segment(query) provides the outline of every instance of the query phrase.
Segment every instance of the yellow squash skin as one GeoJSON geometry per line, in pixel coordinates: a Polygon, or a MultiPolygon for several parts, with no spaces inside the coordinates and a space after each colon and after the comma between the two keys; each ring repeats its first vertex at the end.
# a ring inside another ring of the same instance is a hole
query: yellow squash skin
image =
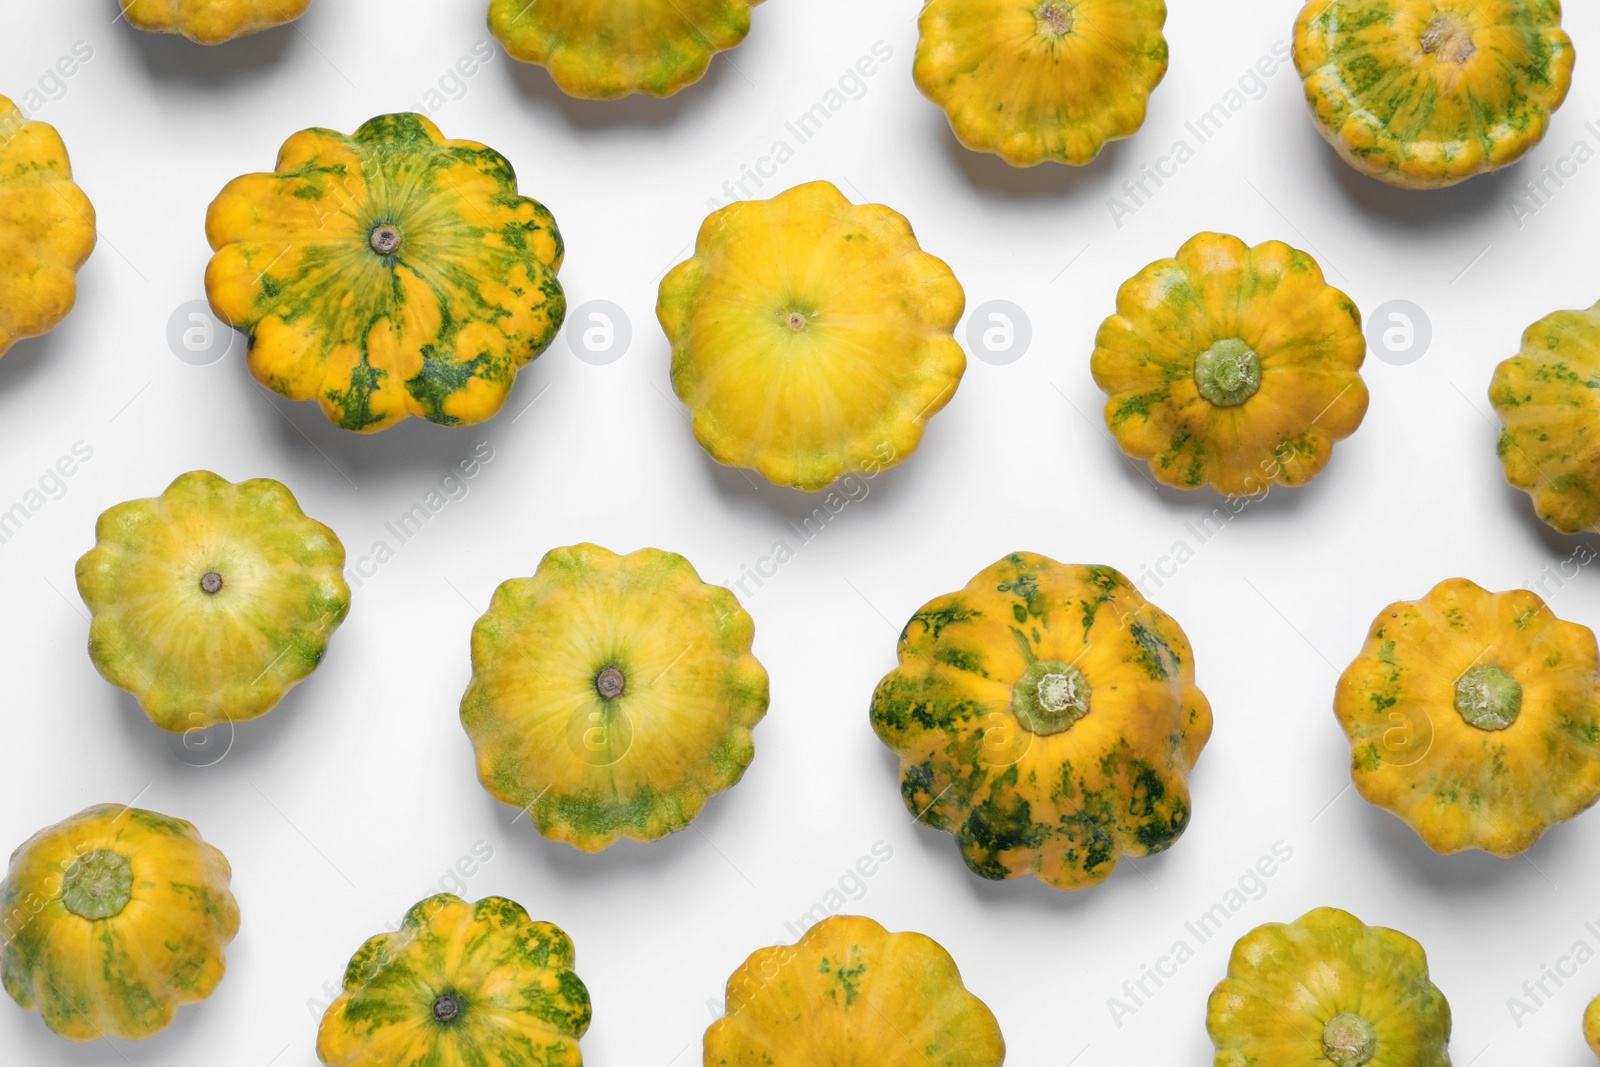
{"type": "Polygon", "coordinates": [[[751,9],[763,0],[580,0],[490,0],[489,29],[515,60],[544,66],[562,92],[577,98],[607,100],[638,93],[667,98],[703,77],[714,54],[734,48],[743,41],[751,28],[751,9]]]}
{"type": "Polygon", "coordinates": [[[768,201],[737,202],[710,215],[700,230],[694,257],[672,268],[661,284],[657,313],[672,349],[672,387],[689,410],[696,439],[718,463],[753,469],[776,484],[817,492],[852,470],[876,473],[905,459],[919,444],[927,420],[951,399],[965,370],[965,355],[952,335],[965,306],[964,292],[945,263],[921,250],[906,218],[881,205],[854,205],[828,182],[800,185],[768,201]]]}
{"type": "Polygon", "coordinates": [[[473,141],[446,141],[432,121],[408,112],[374,118],[350,137],[324,128],[302,131],[282,146],[275,173],[247,175],[230,182],[210,206],[205,226],[214,255],[206,273],[207,294],[218,318],[250,334],[249,368],[260,383],[293,400],[316,400],[330,420],[345,429],[375,433],[413,414],[443,425],[464,426],[487,420],[503,406],[519,370],[550,345],[565,315],[566,301],[556,276],[565,252],[554,218],[539,202],[518,195],[516,174],[503,155],[473,141]]]}
{"type": "Polygon", "coordinates": [[[1509,484],[1529,494],[1540,519],[1561,533],[1574,534],[1600,529],[1600,396],[1590,384],[1600,377],[1600,307],[1600,303],[1584,311],[1559,311],[1535,323],[1523,334],[1521,352],[1497,365],[1489,391],[1489,399],[1503,423],[1497,449],[1509,484]]]}
{"type": "Polygon", "coordinates": [[[1448,1044],[1452,1021],[1448,1001],[1430,980],[1424,950],[1414,939],[1388,928],[1367,926],[1348,912],[1323,906],[1288,924],[1270,923],[1256,928],[1235,943],[1226,978],[1215,987],[1208,1004],[1206,1025],[1216,1049],[1214,1067],[1450,1067],[1448,1044]]]}
{"type": "Polygon", "coordinates": [[[472,633],[473,676],[461,703],[461,720],[475,748],[480,782],[498,801],[525,809],[540,834],[597,853],[623,837],[652,842],[688,825],[711,795],[734,786],[754,756],[752,729],[767,713],[768,675],[751,653],[754,623],[727,589],[703,583],[686,558],[652,548],[622,556],[588,543],[547,552],[533,577],[502,582],[472,633]]]}
{"type": "Polygon", "coordinates": [[[1361,653],[1339,678],[1334,709],[1352,745],[1352,778],[1362,797],[1402,818],[1435,851],[1448,854],[1474,847],[1505,858],[1524,852],[1551,826],[1583,812],[1600,797],[1600,678],[1595,636],[1587,627],[1558,619],[1538,596],[1524,589],[1493,594],[1459,577],[1442,582],[1419,601],[1392,603],[1375,619],[1361,653]]]}
{"type": "Polygon", "coordinates": [[[92,613],[89,647],[95,666],[109,682],[134,694],[153,723],[167,731],[186,732],[262,716],[320,663],[330,637],[349,611],[350,595],[343,573],[345,550],[333,531],[303,514],[289,489],[272,479],[255,479],[235,484],[204,470],[181,475],[157,498],[127,501],[102,513],[96,528],[97,544],[76,563],[78,590],[92,613]]]}
{"type": "Polygon", "coordinates": [[[1597,997],[1589,1003],[1583,1018],[1583,1032],[1586,1043],[1596,1057],[1600,1059],[1600,997],[1597,997]]]}
{"type": "Polygon", "coordinates": [[[1168,10],[1162,0],[928,0],[922,10],[913,77],[922,93],[945,110],[957,139],[970,150],[996,154],[1014,167],[1031,167],[1047,160],[1076,166],[1093,162],[1107,142],[1129,137],[1144,124],[1149,96],[1166,74],[1169,48],[1162,33],[1168,10]]]}
{"type": "Polygon", "coordinates": [[[954,960],[938,943],[919,933],[891,933],[869,918],[832,915],[811,927],[797,944],[758,950],[730,977],[726,992],[726,1013],[707,1030],[704,1041],[704,1067],[824,1067],[851,1063],[876,1067],[1001,1067],[1006,1049],[997,1020],[985,1004],[965,989],[954,960]]]}
{"type": "Polygon", "coordinates": [[[12,101],[0,95],[0,356],[17,341],[49,332],[70,312],[76,300],[76,272],[87,260],[96,243],[96,215],[91,202],[73,180],[67,151],[56,130],[46,123],[29,121],[12,101]]]}
{"type": "Polygon", "coordinates": [[[122,11],[130,25],[144,31],[180,34],[200,44],[213,45],[291,22],[302,16],[310,6],[311,0],[121,0],[122,11]]]}
{"type": "Polygon", "coordinates": [[[1095,885],[1108,878],[1122,856],[1144,856],[1172,846],[1190,822],[1187,778],[1212,730],[1210,704],[1195,684],[1191,647],[1175,621],[1146,601],[1122,575],[1109,567],[1064,565],[1037,554],[1016,552],[980,573],[962,590],[928,602],[906,625],[899,640],[899,666],[878,683],[870,716],[876,735],[900,757],[902,800],[915,819],[955,835],[967,866],[983,877],[1002,880],[1030,874],[1065,891],[1095,885]]]}
{"type": "Polygon", "coordinates": [[[1516,162],[1540,141],[1569,90],[1574,63],[1573,43],[1562,29],[1560,0],[1311,0],[1303,8],[1295,27],[1294,57],[1318,131],[1354,169],[1394,186],[1412,189],[1441,188],[1516,162]]]}
{"type": "Polygon", "coordinates": [[[1367,351],[1359,311],[1345,294],[1328,285],[1312,257],[1275,240],[1251,248],[1233,236],[1204,232],[1187,241],[1174,258],[1153,262],[1119,289],[1116,312],[1099,329],[1091,363],[1095,383],[1109,396],[1103,415],[1122,452],[1147,464],[1158,482],[1187,490],[1207,485],[1225,496],[1254,496],[1279,485],[1302,486],[1326,466],[1334,443],[1356,431],[1368,407],[1368,392],[1358,373],[1367,351]]]}
{"type": "Polygon", "coordinates": [[[0,967],[6,991],[21,1007],[38,1012],[51,1031],[79,1043],[109,1037],[139,1041],[169,1026],[178,1007],[208,998],[222,979],[225,968],[224,948],[238,932],[240,915],[229,887],[231,871],[227,860],[186,821],[123,805],[107,804],[91,807],[34,835],[12,854],[9,869],[0,887],[0,967]]]}
{"type": "Polygon", "coordinates": [[[575,955],[571,938],[551,923],[532,921],[519,903],[493,896],[470,904],[451,894],[439,894],[413,905],[397,932],[375,936],[364,943],[347,965],[342,992],[326,1012],[319,1028],[317,1050],[321,1063],[337,1067],[582,1067],[578,1041],[591,1023],[589,992],[573,970],[575,955]]]}

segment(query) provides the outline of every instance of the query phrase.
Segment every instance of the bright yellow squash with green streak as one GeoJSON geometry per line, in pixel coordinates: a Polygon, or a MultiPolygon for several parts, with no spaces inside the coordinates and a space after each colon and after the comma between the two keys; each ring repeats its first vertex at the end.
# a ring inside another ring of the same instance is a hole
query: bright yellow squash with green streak
{"type": "Polygon", "coordinates": [[[1295,26],[1294,57],[1317,128],[1345,161],[1361,172],[1394,186],[1416,189],[1440,188],[1515,162],[1540,142],[1570,87],[1575,55],[1571,40],[1562,29],[1560,0],[1309,0],[1295,26]]]}
{"type": "Polygon", "coordinates": [[[309,7],[311,0],[121,0],[122,13],[130,25],[145,31],[180,34],[201,44],[214,45],[291,22],[303,15],[309,7]]]}
{"type": "Polygon", "coordinates": [[[1187,241],[1174,258],[1152,263],[1119,288],[1116,313],[1101,324],[1090,364],[1095,381],[1106,394],[1105,421],[1124,454],[1146,463],[1159,483],[1186,489],[1208,486],[1226,496],[1256,496],[1276,485],[1297,486],[1306,483],[1326,466],[1335,442],[1353,433],[1365,416],[1369,394],[1359,374],[1366,350],[1359,311],[1345,294],[1329,285],[1311,256],[1275,240],[1251,248],[1234,236],[1204,232],[1187,241]]]}
{"type": "Polygon", "coordinates": [[[350,595],[343,573],[345,550],[331,529],[304,515],[290,490],[272,479],[255,479],[235,484],[204,470],[181,475],[158,498],[130,500],[105,511],[96,525],[97,544],[76,563],[77,586],[92,615],[89,650],[96,667],[107,680],[133,694],[153,723],[167,731],[188,732],[262,716],[321,662],[330,637],[349,611],[350,595]]]}
{"type": "Polygon", "coordinates": [[[874,1067],[1001,1067],[1006,1049],[996,1018],[984,1003],[965,988],[955,962],[938,943],[919,933],[891,933],[869,918],[833,915],[812,926],[797,944],[764,949],[752,954],[727,982],[726,1013],[705,1032],[704,1067],[806,1067],[857,1063],[874,1067]]]}
{"type": "Polygon", "coordinates": [[[1363,649],[1339,679],[1334,709],[1352,745],[1352,778],[1362,797],[1402,818],[1435,852],[1450,853],[1473,848],[1510,858],[1530,848],[1549,827],[1583,812],[1600,798],[1600,658],[1594,634],[1585,626],[1558,619],[1539,596],[1524,589],[1495,594],[1459,577],[1442,582],[1420,600],[1388,605],[1373,622],[1363,649]]]}
{"type": "Polygon", "coordinates": [[[913,75],[921,92],[945,110],[957,139],[970,150],[997,154],[1011,166],[1031,167],[1047,160],[1076,166],[1093,162],[1107,142],[1129,137],[1143,125],[1149,96],[1167,73],[1168,47],[1162,31],[1168,14],[1164,0],[929,0],[922,9],[913,75]]]}
{"type": "Polygon", "coordinates": [[[1145,856],[1171,847],[1189,824],[1191,809],[1186,777],[1212,731],[1211,706],[1195,684],[1191,646],[1174,620],[1146,601],[1122,575],[1109,567],[1064,565],[1038,554],[1016,553],[978,574],[963,590],[931,600],[908,621],[899,640],[899,666],[880,682],[872,699],[871,723],[879,738],[900,757],[902,798],[915,819],[955,836],[968,867],[986,879],[1016,878],[1030,873],[1059,890],[1084,888],[1108,879],[1121,856],[1145,856]]]}
{"type": "Polygon", "coordinates": [[[504,156],[474,141],[447,141],[429,119],[408,113],[374,118],[350,137],[324,128],[302,131],[283,145],[275,172],[247,175],[230,182],[208,209],[206,234],[215,253],[206,273],[207,294],[218,317],[250,334],[248,365],[260,383],[293,400],[316,400],[333,423],[353,431],[373,433],[413,414],[447,426],[471,425],[493,416],[505,402],[519,370],[550,345],[565,316],[565,297],[556,276],[565,251],[553,217],[540,203],[518,194],[515,172],[504,156]]]}
{"type": "Polygon", "coordinates": [[[906,218],[882,205],[854,205],[827,181],[799,185],[768,201],[738,202],[710,214],[701,228],[693,257],[672,269],[661,283],[657,313],[672,349],[671,383],[690,413],[695,438],[719,464],[754,469],[774,484],[820,491],[848,472],[876,473],[907,458],[920,442],[927,420],[951,399],[965,370],[965,355],[952,335],[964,309],[965,293],[945,263],[921,250],[906,218]]]}
{"type": "Polygon", "coordinates": [[[742,42],[751,28],[751,9],[763,0],[510,0],[490,0],[489,28],[515,60],[545,66],[558,87],[569,96],[588,99],[612,99],[636,93],[665,98],[702,78],[713,55],[733,48],[742,42]]]}
{"type": "Polygon", "coordinates": [[[17,341],[49,332],[70,312],[76,300],[76,274],[96,244],[96,216],[92,204],[74,181],[67,151],[57,131],[46,123],[29,121],[12,101],[0,95],[0,356],[17,341]]]}
{"type": "Polygon", "coordinates": [[[704,583],[684,557],[653,548],[621,556],[590,543],[550,551],[532,577],[502,582],[472,633],[473,676],[461,703],[461,719],[475,749],[480,781],[497,800],[526,810],[538,832],[587,852],[601,851],[623,837],[650,842],[687,826],[711,796],[737,783],[753,757],[752,728],[765,716],[769,699],[767,673],[751,653],[755,626],[729,590],[704,583]]]}
{"type": "Polygon", "coordinates": [[[1600,529],[1600,388],[1600,307],[1600,303],[1584,311],[1559,311],[1535,323],[1523,335],[1520,354],[1497,365],[1489,391],[1489,399],[1503,423],[1497,449],[1509,483],[1530,495],[1539,518],[1561,533],[1576,534],[1600,529]]]}
{"type": "Polygon", "coordinates": [[[34,835],[11,855],[9,870],[0,885],[0,970],[7,993],[22,1007],[39,1013],[50,1030],[75,1042],[110,1037],[134,1040],[150,1037],[170,1024],[178,1007],[208,998],[220,982],[225,970],[224,948],[239,931],[239,911],[229,888],[231,873],[227,860],[183,820],[124,805],[106,804],[91,807],[34,835]]]}
{"type": "Polygon", "coordinates": [[[1205,1023],[1216,1048],[1215,1067],[1451,1067],[1448,1046],[1452,1020],[1448,1002],[1429,977],[1425,952],[1415,940],[1394,930],[1367,926],[1348,912],[1323,906],[1288,924],[1272,923],[1257,927],[1234,944],[1226,978],[1213,989],[1205,1023]]]}
{"type": "Polygon", "coordinates": [[[410,908],[398,931],[369,938],[349,961],[341,994],[324,1014],[316,1041],[319,1060],[330,1067],[467,1067],[582,1067],[578,1042],[591,1021],[589,992],[574,971],[575,950],[569,936],[551,923],[532,921],[522,906],[506,898],[489,897],[470,904],[449,893],[427,898],[410,908]]]}

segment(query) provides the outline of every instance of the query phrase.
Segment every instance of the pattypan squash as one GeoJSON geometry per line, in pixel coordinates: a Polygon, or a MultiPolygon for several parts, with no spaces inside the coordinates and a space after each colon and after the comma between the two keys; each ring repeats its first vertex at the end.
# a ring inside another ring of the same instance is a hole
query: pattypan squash
{"type": "Polygon", "coordinates": [[[1128,456],[1147,463],[1156,481],[1187,490],[1207,485],[1225,496],[1258,496],[1276,484],[1296,486],[1306,483],[1326,466],[1334,443],[1355,431],[1365,415],[1369,394],[1358,373],[1367,351],[1358,310],[1345,294],[1328,285],[1312,257],[1275,240],[1251,248],[1235,237],[1203,232],[1185,243],[1174,258],[1152,263],[1119,288],[1116,312],[1100,326],[1091,363],[1094,380],[1108,396],[1103,416],[1118,445],[1128,456]]]}
{"type": "Polygon", "coordinates": [[[1191,810],[1186,776],[1212,732],[1210,705],[1196,685],[1190,644],[1174,620],[1144,599],[1123,575],[1108,567],[1065,565],[1038,554],[1017,553],[980,572],[963,590],[932,600],[912,616],[899,637],[899,665],[878,684],[871,706],[871,723],[878,737],[900,757],[902,801],[917,820],[955,835],[967,866],[983,877],[1000,880],[1031,874],[1058,889],[1080,889],[1106,880],[1122,856],[1142,856],[1168,849],[1188,826],[1191,810]]]}
{"type": "Polygon", "coordinates": [[[474,746],[481,783],[499,801],[525,809],[538,832],[587,852],[601,851],[623,837],[652,842],[689,825],[709,796],[735,785],[753,758],[752,728],[765,716],[769,699],[767,673],[751,653],[754,623],[729,590],[704,583],[686,558],[652,548],[621,556],[590,543],[547,552],[533,577],[502,582],[472,633],[472,678],[461,704],[461,720],[474,746]]]}
{"type": "Polygon", "coordinates": [[[132,26],[144,31],[180,34],[198,43],[213,45],[289,23],[301,17],[309,8],[311,0],[120,0],[123,15],[132,26]]]}
{"type": "Polygon", "coordinates": [[[224,948],[238,932],[240,915],[229,889],[231,869],[222,853],[203,841],[190,822],[119,804],[96,805],[36,834],[14,852],[0,890],[4,935],[0,940],[0,972],[6,992],[22,1007],[39,1013],[49,1029],[70,1040],[82,1042],[111,1037],[137,1041],[169,1026],[178,1007],[210,997],[225,971],[224,948]]]}
{"type": "Polygon", "coordinates": [[[96,527],[97,544],[76,563],[77,586],[92,614],[89,649],[95,666],[109,682],[132,693],[153,723],[165,730],[184,733],[226,722],[242,722],[266,714],[321,662],[330,637],[349,611],[350,595],[343,573],[345,550],[332,530],[304,515],[291,492],[277,480],[255,479],[235,484],[205,470],[180,475],[158,498],[130,500],[103,512],[96,527]]]}
{"type": "Polygon", "coordinates": [[[206,291],[218,318],[249,333],[249,367],[260,383],[293,400],[316,400],[330,420],[349,431],[375,432],[413,415],[453,427],[481,422],[496,413],[506,401],[518,371],[550,345],[565,316],[565,297],[556,276],[565,250],[552,215],[540,203],[517,194],[517,176],[504,156],[474,141],[447,141],[428,118],[408,113],[375,117],[350,136],[324,129],[303,130],[282,146],[275,173],[248,174],[229,183],[210,206],[205,227],[214,254],[206,274],[206,291]]]}
{"type": "Polygon", "coordinates": [[[876,473],[907,458],[920,441],[926,421],[951,399],[965,370],[965,355],[952,335],[964,308],[964,292],[946,264],[921,250],[906,218],[881,205],[854,205],[827,181],[798,186],[768,201],[736,202],[711,214],[701,228],[693,257],[672,268],[661,284],[657,315],[672,347],[672,386],[689,411],[695,437],[715,461],[725,465],[752,468],[773,483],[809,491],[822,490],[848,472],[876,473]]]}

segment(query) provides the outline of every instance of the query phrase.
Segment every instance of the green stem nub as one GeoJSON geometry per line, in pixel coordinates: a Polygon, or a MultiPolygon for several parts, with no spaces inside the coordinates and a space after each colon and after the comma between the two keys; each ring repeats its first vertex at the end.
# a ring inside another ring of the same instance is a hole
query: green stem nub
{"type": "Polygon", "coordinates": [[[1456,710],[1468,724],[1486,731],[1496,731],[1506,729],[1514,723],[1520,713],[1522,700],[1522,687],[1518,681],[1497,665],[1483,664],[1465,671],[1456,683],[1455,702],[1456,710]]]}
{"type": "Polygon", "coordinates": [[[614,700],[622,695],[626,687],[626,681],[623,672],[615,666],[607,666],[597,676],[595,682],[595,689],[603,699],[614,700]]]}
{"type": "Polygon", "coordinates": [[[130,901],[133,875],[128,859],[118,853],[105,849],[99,849],[79,858],[68,869],[64,877],[62,903],[70,912],[91,921],[111,918],[120,913],[130,901]]]}
{"type": "Polygon", "coordinates": [[[432,1006],[432,1014],[435,1020],[441,1023],[448,1023],[455,1019],[460,1013],[460,1003],[457,997],[446,992],[436,998],[432,1006]]]}
{"type": "Polygon", "coordinates": [[[1377,1037],[1372,1024],[1362,1016],[1351,1013],[1340,1013],[1329,1019],[1325,1025],[1322,1038],[1322,1047],[1325,1058],[1337,1067],[1361,1067],[1373,1059],[1377,1050],[1377,1037]]]}
{"type": "Polygon", "coordinates": [[[1012,687],[1010,702],[1011,711],[1024,728],[1036,735],[1049,735],[1068,729],[1090,711],[1090,688],[1080,669],[1057,661],[1034,661],[1012,687]]]}
{"type": "Polygon", "coordinates": [[[1075,25],[1074,4],[1066,0],[1045,0],[1036,11],[1036,16],[1040,30],[1044,35],[1057,38],[1063,37],[1071,33],[1075,25]]]}
{"type": "Polygon", "coordinates": [[[1260,389],[1262,372],[1260,356],[1241,339],[1233,338],[1216,342],[1196,359],[1194,375],[1199,393],[1206,400],[1217,406],[1226,407],[1242,404],[1260,389]]]}
{"type": "Polygon", "coordinates": [[[390,256],[397,251],[401,243],[401,235],[397,228],[389,224],[383,224],[373,228],[370,234],[371,247],[381,255],[390,256]]]}
{"type": "Polygon", "coordinates": [[[199,584],[202,591],[209,595],[214,595],[222,589],[224,583],[220,574],[214,571],[208,571],[202,577],[199,584]]]}

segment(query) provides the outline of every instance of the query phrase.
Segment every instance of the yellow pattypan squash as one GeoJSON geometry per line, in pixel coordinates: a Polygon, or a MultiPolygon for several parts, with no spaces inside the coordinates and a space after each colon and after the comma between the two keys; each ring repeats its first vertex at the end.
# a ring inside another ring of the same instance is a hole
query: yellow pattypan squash
{"type": "Polygon", "coordinates": [[[816,492],[850,471],[874,474],[907,458],[920,441],[926,421],[950,400],[965,370],[965,356],[952,334],[965,306],[964,292],[946,264],[921,250],[905,217],[881,205],[853,205],[830,183],[819,181],[796,187],[768,201],[737,202],[710,215],[700,230],[694,256],[672,269],[661,283],[657,315],[672,347],[672,386],[689,410],[696,439],[719,464],[752,468],[774,483],[816,492]]]}
{"type": "Polygon", "coordinates": [[[218,318],[249,333],[249,369],[262,384],[293,400],[316,400],[330,420],[348,430],[373,433],[413,414],[447,426],[483,422],[503,406],[519,370],[550,345],[566,313],[565,297],[556,276],[565,251],[553,217],[539,202],[518,195],[515,172],[504,156],[474,141],[447,141],[429,119],[408,113],[374,118],[350,136],[323,129],[304,130],[284,144],[274,173],[246,175],[231,182],[210,206],[206,226],[214,255],[206,275],[206,290],[218,318]]]}
{"type": "Polygon", "coordinates": [[[131,25],[145,31],[180,34],[201,44],[213,45],[291,22],[303,15],[309,7],[311,0],[120,0],[123,14],[131,25]]]}
{"type": "Polygon", "coordinates": [[[1216,1049],[1215,1067],[1450,1067],[1448,1044],[1452,1021],[1448,1001],[1430,980],[1424,950],[1414,939],[1388,928],[1367,926],[1348,912],[1323,906],[1289,924],[1273,923],[1254,928],[1234,945],[1226,978],[1216,986],[1209,1000],[1206,1025],[1216,1049]]]}
{"type": "Polygon", "coordinates": [[[1162,33],[1168,10],[1162,0],[929,0],[922,9],[913,77],[923,93],[946,111],[956,137],[969,149],[997,154],[1014,167],[1028,167],[1049,160],[1078,166],[1095,160],[1106,142],[1129,137],[1143,125],[1149,96],[1166,74],[1169,48],[1162,33]]]}
{"type": "Polygon", "coordinates": [[[569,96],[588,99],[612,99],[635,93],[665,98],[702,78],[713,54],[737,47],[751,30],[751,9],[763,0],[603,0],[490,0],[489,28],[515,60],[545,66],[558,87],[569,96]]]}
{"type": "Polygon", "coordinates": [[[497,800],[525,809],[541,834],[593,853],[624,837],[651,842],[686,827],[709,797],[737,783],[753,757],[752,728],[765,716],[769,699],[767,674],[751,653],[754,623],[727,589],[703,583],[686,558],[651,548],[620,556],[590,543],[547,552],[533,577],[503,582],[472,631],[472,679],[461,703],[461,719],[475,749],[480,781],[497,800]]]}
{"type": "Polygon", "coordinates": [[[931,600],[910,619],[899,638],[899,666],[878,683],[870,716],[876,735],[900,757],[902,798],[915,819],[955,835],[967,865],[983,878],[1000,879],[1033,874],[1058,889],[1078,889],[1105,881],[1122,856],[1144,856],[1171,847],[1189,824],[1190,802],[1186,780],[1212,730],[1211,707],[1195,683],[1191,646],[1175,621],[1144,599],[1120,573],[1108,567],[1064,565],[1039,555],[1018,552],[982,571],[963,590],[931,600]]]}
{"type": "Polygon", "coordinates": [[[1600,997],[1596,997],[1587,1007],[1583,1019],[1583,1032],[1586,1043],[1596,1057],[1600,1059],[1600,997]]]}
{"type": "Polygon", "coordinates": [[[1542,140],[1552,115],[1568,94],[1574,63],[1573,43],[1562,29],[1560,0],[1309,0],[1295,26],[1294,57],[1317,128],[1345,161],[1361,172],[1397,187],[1420,189],[1445,187],[1516,161],[1542,140]]]}
{"type": "Polygon", "coordinates": [[[229,888],[231,869],[221,852],[204,842],[189,822],[125,805],[105,804],[91,807],[34,835],[14,852],[0,890],[4,935],[0,940],[0,970],[6,991],[21,1007],[38,1012],[51,1030],[75,1042],[110,1037],[134,1040],[150,1037],[170,1024],[178,1007],[210,997],[225,971],[224,948],[239,931],[239,911],[229,888]]]}
{"type": "Polygon", "coordinates": [[[1339,679],[1334,709],[1352,745],[1352,777],[1362,797],[1404,819],[1433,850],[1448,854],[1475,847],[1506,858],[1525,851],[1552,825],[1571,818],[1600,800],[1600,666],[1594,634],[1586,627],[1558,619],[1538,596],[1524,589],[1495,594],[1459,577],[1442,582],[1420,600],[1389,605],[1374,621],[1362,651],[1339,679]]]}
{"type": "Polygon", "coordinates": [[[704,1034],[704,1067],[800,1067],[804,1065],[860,1064],[875,1067],[1001,1067],[1006,1049],[997,1020],[985,1004],[965,988],[954,960],[938,943],[919,933],[891,933],[869,918],[833,915],[812,926],[797,944],[758,950],[728,979],[725,1012],[704,1034]]]}
{"type": "Polygon", "coordinates": [[[96,218],[93,206],[73,180],[67,152],[55,128],[43,122],[29,121],[12,101],[0,95],[0,356],[17,340],[46,334],[68,314],[76,300],[76,274],[96,244],[96,218]]]}
{"type": "Polygon", "coordinates": [[[262,716],[320,663],[330,637],[349,611],[350,593],[343,575],[345,550],[332,530],[304,515],[290,490],[272,479],[255,479],[235,484],[204,470],[181,475],[157,498],[126,501],[102,513],[96,528],[97,544],[76,563],[77,585],[92,614],[89,647],[95,666],[107,680],[135,695],[152,722],[167,731],[186,732],[262,716]]]}
{"type": "Polygon", "coordinates": [[[1227,496],[1259,495],[1275,484],[1302,486],[1325,467],[1334,443],[1355,431],[1365,415],[1369,394],[1358,373],[1367,351],[1359,312],[1347,296],[1327,283],[1312,257],[1275,240],[1251,248],[1233,236],[1204,232],[1187,241],[1174,258],[1153,262],[1119,289],[1116,312],[1099,329],[1091,365],[1094,380],[1109,397],[1103,415],[1120,448],[1130,457],[1147,463],[1158,482],[1186,489],[1208,486],[1227,496]]]}
{"type": "Polygon", "coordinates": [[[1530,495],[1540,519],[1567,535],[1600,529],[1600,393],[1592,386],[1600,377],[1600,307],[1600,303],[1584,311],[1559,311],[1535,323],[1523,335],[1521,353],[1497,365],[1488,396],[1503,424],[1497,448],[1509,483],[1530,495]]]}
{"type": "Polygon", "coordinates": [[[398,931],[369,938],[349,961],[341,994],[324,1014],[317,1040],[318,1059],[331,1067],[419,1067],[423,1065],[496,1067],[582,1067],[578,1041],[590,1025],[590,995],[574,971],[574,945],[564,932],[548,922],[533,922],[519,903],[494,896],[470,904],[449,893],[426,898],[410,909],[398,931]]]}

